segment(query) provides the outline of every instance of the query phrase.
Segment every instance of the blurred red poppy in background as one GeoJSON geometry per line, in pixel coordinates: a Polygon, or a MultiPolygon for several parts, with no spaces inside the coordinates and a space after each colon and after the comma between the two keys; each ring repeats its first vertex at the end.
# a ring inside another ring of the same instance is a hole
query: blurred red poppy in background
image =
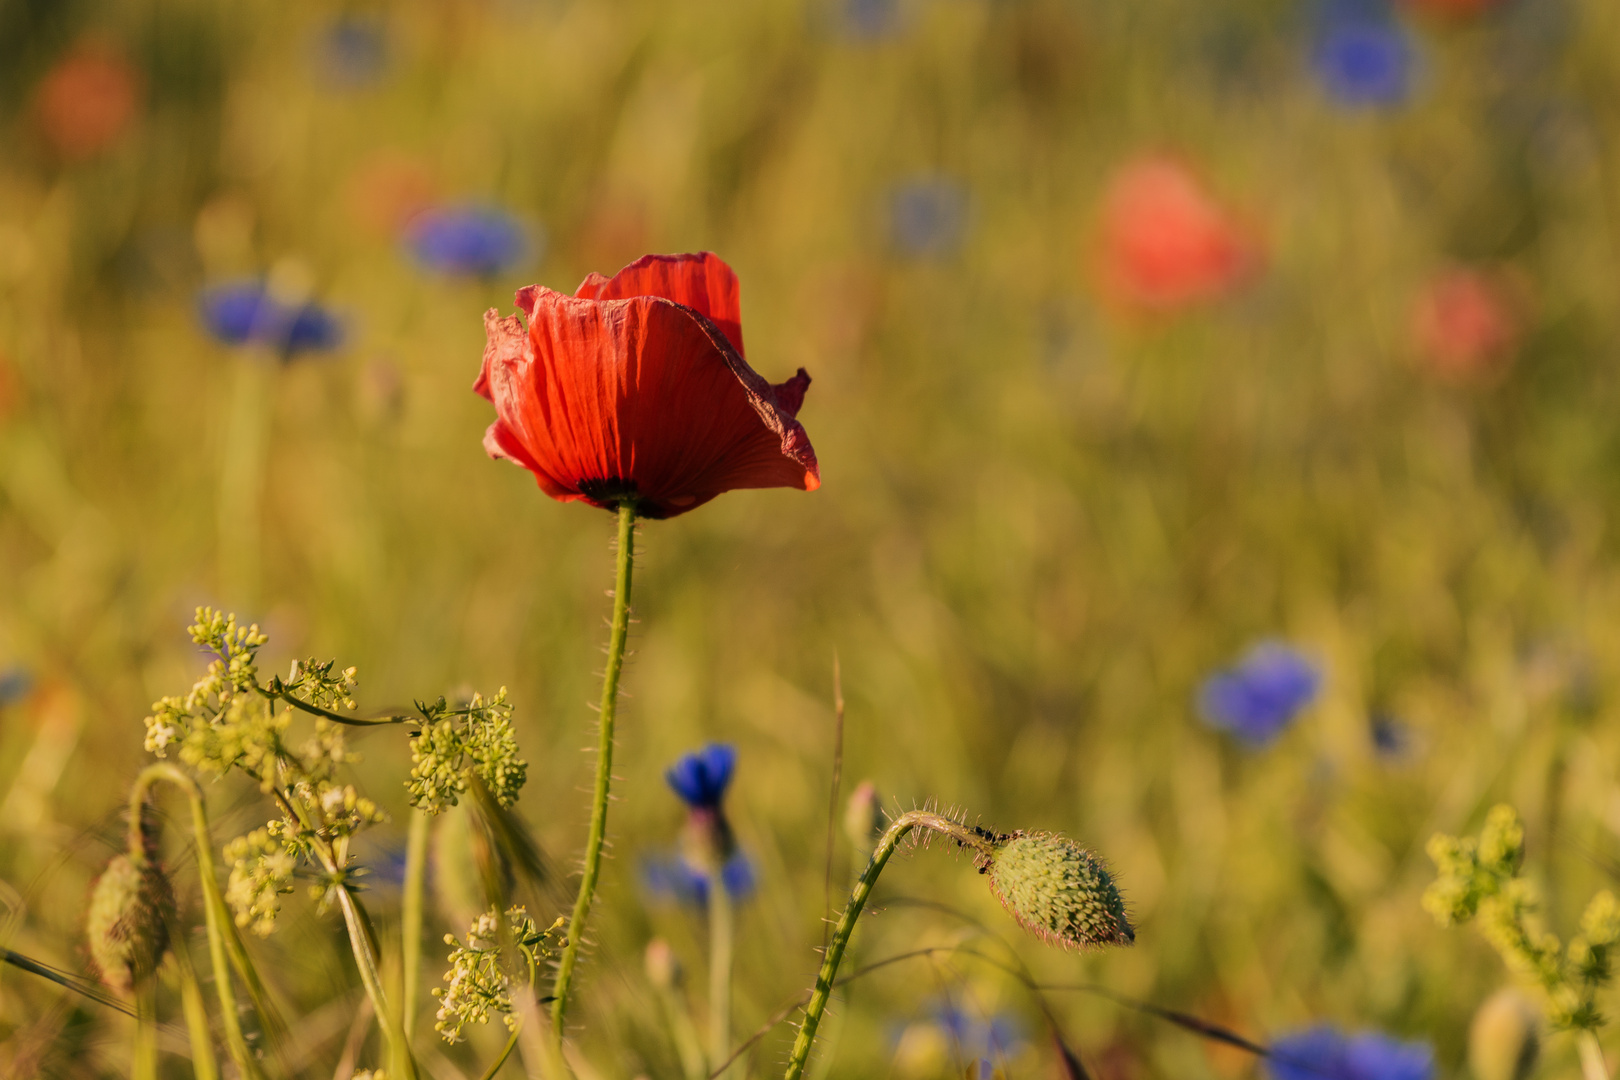
{"type": "Polygon", "coordinates": [[[1126,308],[1160,311],[1176,310],[1222,295],[1239,283],[1258,262],[1257,246],[1191,170],[1171,158],[1156,156],[1137,159],[1121,168],[1109,186],[1102,209],[1098,257],[1103,291],[1108,298],[1126,308]]]}
{"type": "Polygon", "coordinates": [[[1431,279],[1421,290],[1413,306],[1411,324],[1414,343],[1422,360],[1435,375],[1450,381],[1467,381],[1494,374],[1510,360],[1520,338],[1520,311],[1516,299],[1501,279],[1480,270],[1464,268],[1445,272],[1431,279]]]}
{"type": "Polygon", "coordinates": [[[665,518],[686,512],[724,492],[744,488],[788,487],[814,491],[821,484],[814,450],[796,416],[811,378],[802,368],[785,384],[769,384],[743,361],[738,280],[732,270],[714,254],[645,256],[610,278],[589,274],[573,298],[537,285],[521,289],[514,300],[529,320],[487,312],[484,364],[474,389],[494,403],[497,417],[485,434],[486,451],[526,467],[549,496],[611,509],[629,501],[641,517],[665,518]]]}
{"type": "Polygon", "coordinates": [[[48,72],[39,85],[34,99],[35,117],[41,134],[61,158],[71,161],[87,160],[111,145],[126,131],[136,114],[141,95],[141,78],[126,58],[108,43],[91,40],[80,43],[48,72]]]}

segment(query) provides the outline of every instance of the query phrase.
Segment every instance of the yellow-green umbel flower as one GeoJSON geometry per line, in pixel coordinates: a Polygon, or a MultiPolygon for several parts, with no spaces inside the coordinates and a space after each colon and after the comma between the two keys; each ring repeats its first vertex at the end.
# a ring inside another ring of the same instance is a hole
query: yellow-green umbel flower
{"type": "Polygon", "coordinates": [[[173,917],[174,899],[169,882],[154,860],[143,859],[139,865],[125,853],[113,858],[93,888],[86,929],[91,956],[104,982],[115,990],[126,992],[155,973],[169,945],[167,923],[173,917]]]}
{"type": "Polygon", "coordinates": [[[1077,947],[1132,944],[1135,936],[1122,898],[1108,869],[1098,857],[1068,838],[1046,832],[1016,832],[996,842],[986,869],[993,892],[1017,922],[1049,943],[1077,947]]]}

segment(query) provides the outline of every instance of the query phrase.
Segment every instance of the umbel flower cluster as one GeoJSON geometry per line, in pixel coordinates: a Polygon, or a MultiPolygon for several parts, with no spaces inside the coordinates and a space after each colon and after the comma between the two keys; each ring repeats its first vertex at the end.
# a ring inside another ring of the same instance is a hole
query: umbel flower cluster
{"type": "MultiPolygon", "coordinates": [[[[502,929],[495,910],[480,915],[469,928],[465,942],[458,941],[454,935],[445,934],[444,943],[453,946],[448,958],[449,968],[443,977],[448,986],[431,991],[440,1001],[434,1029],[450,1044],[463,1040],[463,1028],[470,1023],[487,1023],[492,1012],[501,1015],[509,1029],[516,1033],[518,1023],[511,994],[512,978],[503,968],[502,929]]],[[[538,967],[555,957],[567,921],[560,917],[548,928],[540,930],[523,906],[512,906],[506,913],[506,934],[528,966],[528,983],[534,984],[538,967]]]]}
{"type": "Polygon", "coordinates": [[[1454,926],[1477,920],[1480,930],[1514,973],[1537,988],[1544,995],[1549,1020],[1556,1029],[1593,1031],[1604,1022],[1594,998],[1613,978],[1612,951],[1620,938],[1620,905],[1607,889],[1594,895],[1582,918],[1580,931],[1565,945],[1540,922],[1540,895],[1532,882],[1521,875],[1525,832],[1512,806],[1498,805],[1490,811],[1478,838],[1438,834],[1429,841],[1428,852],[1438,867],[1438,878],[1425,893],[1423,904],[1443,925],[1454,926]]]}

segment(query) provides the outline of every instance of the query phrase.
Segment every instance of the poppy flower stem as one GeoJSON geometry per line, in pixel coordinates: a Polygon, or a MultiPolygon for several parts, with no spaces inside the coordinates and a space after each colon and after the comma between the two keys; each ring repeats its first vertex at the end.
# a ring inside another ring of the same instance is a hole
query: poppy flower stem
{"type": "Polygon", "coordinates": [[[412,809],[408,835],[402,905],[402,1028],[407,1045],[414,1039],[416,1023],[416,1008],[419,979],[429,819],[429,815],[420,809],[412,809]]]}
{"type": "Polygon", "coordinates": [[[618,535],[616,569],[610,636],[601,702],[598,756],[591,817],[582,879],[568,928],[566,943],[557,971],[551,1012],[553,1045],[560,1050],[565,1030],[564,1024],[573,974],[599,874],[609,798],[617,696],[628,632],[634,547],[635,506],[628,500],[618,505],[618,535]]]}
{"type": "Polygon", "coordinates": [[[829,1001],[838,969],[860,913],[868,899],[879,875],[901,840],[915,828],[921,827],[944,834],[977,851],[988,851],[987,840],[945,816],[926,811],[910,811],[895,819],[880,837],[867,866],[858,879],[845,909],[831,935],[818,976],[792,1049],[784,1080],[801,1080],[820,1021],[829,1001]]]}

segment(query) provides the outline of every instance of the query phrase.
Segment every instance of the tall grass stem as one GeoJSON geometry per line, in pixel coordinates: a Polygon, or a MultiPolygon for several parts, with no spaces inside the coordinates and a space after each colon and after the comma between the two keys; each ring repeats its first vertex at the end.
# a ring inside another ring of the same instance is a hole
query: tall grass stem
{"type": "Polygon", "coordinates": [[[734,942],[734,911],[721,871],[717,870],[709,875],[708,900],[710,939],[709,975],[710,1039],[709,1060],[717,1065],[729,1058],[731,1038],[730,1027],[732,1007],[732,977],[734,942]]]}
{"type": "Polygon", "coordinates": [[[218,1080],[219,1073],[213,1047],[204,998],[189,953],[189,947],[183,935],[175,935],[172,944],[178,976],[182,1011],[188,1031],[194,1080],[218,1080]]]}
{"type": "Polygon", "coordinates": [[[408,1044],[414,1039],[420,974],[426,863],[430,815],[419,809],[412,809],[408,834],[402,904],[402,995],[401,1012],[403,1033],[408,1044]]]}
{"type": "Polygon", "coordinates": [[[610,636],[600,708],[599,744],[592,811],[582,876],[554,986],[552,1007],[553,1045],[560,1050],[565,1032],[565,1021],[573,975],[599,875],[609,799],[617,697],[628,633],[634,548],[635,509],[627,500],[618,507],[617,555],[610,636]]]}

